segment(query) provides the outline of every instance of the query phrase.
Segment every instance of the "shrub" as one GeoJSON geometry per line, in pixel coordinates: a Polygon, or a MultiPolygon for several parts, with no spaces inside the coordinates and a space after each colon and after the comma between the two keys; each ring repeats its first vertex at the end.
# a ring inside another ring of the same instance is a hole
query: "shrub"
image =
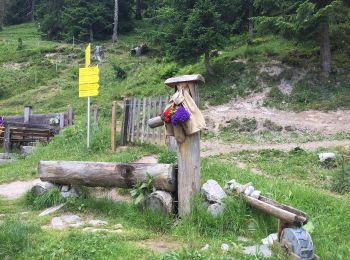
{"type": "Polygon", "coordinates": [[[171,63],[162,67],[160,67],[159,72],[162,79],[166,79],[175,76],[179,71],[179,69],[175,63],[171,63]]]}
{"type": "Polygon", "coordinates": [[[51,206],[59,204],[65,201],[66,200],[62,198],[60,194],[60,190],[58,188],[54,188],[45,194],[41,196],[34,196],[31,191],[28,191],[25,195],[24,199],[24,203],[26,206],[30,206],[34,208],[35,209],[41,209],[51,207],[51,206]]]}
{"type": "Polygon", "coordinates": [[[116,79],[123,79],[127,78],[127,74],[125,70],[119,66],[115,64],[112,65],[116,79]]]}
{"type": "Polygon", "coordinates": [[[334,180],[333,178],[332,191],[334,191],[343,194],[350,192],[350,165],[345,165],[344,159],[341,166],[335,173],[334,180]]]}

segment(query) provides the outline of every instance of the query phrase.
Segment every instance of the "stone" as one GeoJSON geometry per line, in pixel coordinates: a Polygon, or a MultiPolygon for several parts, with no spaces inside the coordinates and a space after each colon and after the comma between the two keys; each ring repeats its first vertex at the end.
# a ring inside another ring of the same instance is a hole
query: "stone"
{"type": "Polygon", "coordinates": [[[267,236],[267,237],[261,240],[262,244],[265,245],[273,245],[274,241],[277,241],[278,239],[277,233],[274,233],[267,236]]]}
{"type": "Polygon", "coordinates": [[[64,223],[61,218],[62,217],[55,217],[51,220],[51,224],[52,228],[59,229],[63,229],[65,227],[64,223]]]}
{"type": "Polygon", "coordinates": [[[93,226],[104,226],[108,225],[108,222],[107,221],[97,220],[90,220],[88,223],[93,226]]]}
{"type": "Polygon", "coordinates": [[[64,207],[66,204],[67,203],[64,203],[60,204],[56,206],[51,207],[45,210],[39,214],[40,217],[48,215],[57,211],[64,207]]]}
{"type": "Polygon", "coordinates": [[[69,224],[73,224],[82,223],[82,219],[79,216],[71,214],[72,215],[65,215],[61,216],[62,220],[66,223],[69,224]]]}
{"type": "Polygon", "coordinates": [[[83,231],[92,232],[92,233],[101,232],[109,232],[109,230],[107,229],[102,229],[90,227],[87,227],[83,229],[83,231]]]}
{"type": "Polygon", "coordinates": [[[61,192],[68,192],[69,190],[69,186],[67,185],[63,185],[61,188],[61,192]]]}
{"type": "Polygon", "coordinates": [[[256,199],[259,199],[260,195],[261,195],[261,191],[257,190],[255,190],[249,195],[252,197],[256,199]]]}
{"type": "MultiPolygon", "coordinates": [[[[75,187],[72,187],[72,188],[68,190],[70,191],[61,191],[61,193],[60,193],[63,198],[67,198],[71,197],[72,198],[76,198],[80,197],[81,193],[79,189],[75,187]]],[[[63,185],[62,187],[64,187],[63,185]]]]}
{"type": "Polygon", "coordinates": [[[40,181],[34,185],[31,190],[32,194],[35,196],[41,196],[45,194],[56,187],[58,187],[54,184],[49,182],[47,182],[40,181]]]}
{"type": "Polygon", "coordinates": [[[224,189],[226,191],[234,191],[238,185],[235,179],[231,179],[233,180],[228,181],[225,186],[224,189]]]}
{"type": "Polygon", "coordinates": [[[205,244],[201,249],[201,251],[207,251],[209,248],[210,247],[209,244],[205,244]]]}
{"type": "Polygon", "coordinates": [[[123,229],[123,225],[121,224],[116,224],[115,226],[114,224],[114,229],[123,229]]]}
{"type": "Polygon", "coordinates": [[[245,195],[250,196],[254,191],[254,187],[252,186],[248,186],[245,190],[245,192],[244,190],[245,195]]]}
{"type": "Polygon", "coordinates": [[[211,204],[208,208],[207,211],[215,218],[223,214],[225,208],[224,204],[218,203],[213,203],[215,204],[211,204]]]}
{"type": "Polygon", "coordinates": [[[84,226],[84,222],[79,222],[77,223],[69,224],[69,227],[77,228],[82,226],[83,224],[84,226]]]}
{"type": "Polygon", "coordinates": [[[244,254],[249,255],[257,255],[259,254],[266,258],[272,257],[272,252],[268,246],[269,245],[253,245],[255,246],[250,246],[245,248],[243,251],[244,254]]]}
{"type": "Polygon", "coordinates": [[[37,148],[36,146],[21,146],[21,153],[25,156],[27,156],[33,153],[37,148]]]}
{"type": "Polygon", "coordinates": [[[201,189],[204,195],[208,201],[213,202],[222,202],[223,199],[227,197],[226,193],[224,191],[218,183],[214,180],[208,180],[207,182],[203,184],[202,189],[201,189]]]}
{"type": "Polygon", "coordinates": [[[223,251],[227,251],[231,248],[230,247],[228,244],[224,243],[222,245],[221,243],[221,248],[223,251]]]}
{"type": "Polygon", "coordinates": [[[319,154],[319,158],[320,162],[324,162],[328,160],[334,160],[336,158],[336,154],[332,152],[327,152],[325,153],[321,153],[319,154]]]}

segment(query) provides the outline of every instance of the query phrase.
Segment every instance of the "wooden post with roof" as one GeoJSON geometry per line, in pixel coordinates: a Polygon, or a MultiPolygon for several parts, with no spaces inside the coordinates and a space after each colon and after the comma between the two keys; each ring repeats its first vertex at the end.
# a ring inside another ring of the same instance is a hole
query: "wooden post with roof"
{"type": "MultiPolygon", "coordinates": [[[[178,143],[178,187],[177,191],[178,197],[178,212],[181,217],[187,215],[191,212],[192,202],[195,195],[200,192],[200,132],[190,135],[188,135],[183,143],[178,143]]],[[[196,75],[186,75],[170,78],[165,81],[166,85],[176,88],[181,87],[188,87],[191,95],[198,107],[199,103],[199,84],[205,82],[204,78],[200,74],[196,75]]]]}

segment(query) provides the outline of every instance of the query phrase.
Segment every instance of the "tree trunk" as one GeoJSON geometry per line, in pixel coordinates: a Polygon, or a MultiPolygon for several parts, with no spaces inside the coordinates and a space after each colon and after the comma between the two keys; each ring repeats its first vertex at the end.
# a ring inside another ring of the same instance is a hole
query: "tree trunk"
{"type": "Polygon", "coordinates": [[[31,21],[34,22],[35,20],[34,13],[35,15],[35,9],[36,1],[34,0],[32,0],[31,7],[31,21]]]}
{"type": "Polygon", "coordinates": [[[253,19],[252,21],[253,13],[253,6],[252,1],[249,1],[248,14],[249,17],[248,18],[249,34],[249,43],[252,43],[253,41],[254,33],[253,28],[254,30],[253,23],[253,19]]]}
{"type": "Polygon", "coordinates": [[[115,163],[89,162],[69,161],[40,161],[38,167],[38,172],[41,180],[62,185],[80,185],[94,187],[109,187],[132,188],[136,183],[146,181],[148,174],[153,176],[153,180],[152,185],[157,189],[172,192],[176,191],[175,169],[174,165],[167,164],[115,163]]]}
{"type": "Polygon", "coordinates": [[[0,0],[0,30],[2,30],[4,24],[5,8],[5,0],[0,0]]]}
{"type": "Polygon", "coordinates": [[[158,191],[154,192],[146,198],[143,204],[143,209],[148,209],[165,215],[169,215],[173,213],[173,208],[174,208],[172,195],[168,192],[162,191],[158,191]]]}
{"type": "Polygon", "coordinates": [[[326,22],[321,23],[321,38],[320,49],[321,63],[323,74],[327,77],[328,77],[330,72],[331,72],[331,53],[330,49],[329,32],[329,26],[328,21],[324,21],[326,22]]]}
{"type": "Polygon", "coordinates": [[[118,27],[119,5],[118,0],[115,0],[114,18],[113,34],[112,38],[112,42],[115,43],[118,39],[118,33],[117,35],[118,27]]]}
{"type": "Polygon", "coordinates": [[[93,30],[91,26],[90,28],[90,42],[93,42],[94,36],[93,30]]]}
{"type": "Polygon", "coordinates": [[[205,58],[204,63],[205,61],[205,67],[208,74],[214,76],[215,74],[210,64],[209,59],[209,50],[206,50],[205,53],[205,58]]]}
{"type": "Polygon", "coordinates": [[[138,20],[142,20],[142,0],[136,0],[136,12],[135,19],[138,20]]]}

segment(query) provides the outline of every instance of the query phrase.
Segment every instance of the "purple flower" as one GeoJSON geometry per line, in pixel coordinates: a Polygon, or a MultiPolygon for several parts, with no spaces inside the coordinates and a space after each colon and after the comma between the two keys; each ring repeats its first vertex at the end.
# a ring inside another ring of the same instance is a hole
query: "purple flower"
{"type": "Polygon", "coordinates": [[[0,117],[0,126],[4,124],[5,123],[3,117],[0,117]]]}
{"type": "Polygon", "coordinates": [[[185,122],[190,119],[190,114],[184,107],[180,105],[176,111],[171,117],[171,124],[176,125],[178,125],[185,122]]]}

